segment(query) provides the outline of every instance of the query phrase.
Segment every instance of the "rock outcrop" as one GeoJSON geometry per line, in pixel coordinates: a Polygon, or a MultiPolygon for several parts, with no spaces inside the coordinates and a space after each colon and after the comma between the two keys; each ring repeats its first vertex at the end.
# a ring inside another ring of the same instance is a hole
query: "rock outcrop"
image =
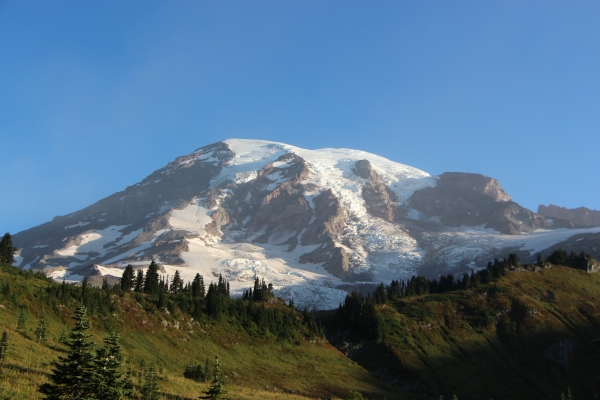
{"type": "Polygon", "coordinates": [[[550,204],[549,206],[539,205],[538,210],[538,214],[550,219],[554,219],[553,224],[556,227],[566,227],[570,228],[581,227],[593,227],[600,226],[600,211],[596,210],[592,210],[585,207],[579,207],[574,209],[570,209],[550,204]]]}
{"type": "Polygon", "coordinates": [[[410,206],[426,216],[437,218],[445,225],[456,226],[482,226],[494,229],[505,234],[515,235],[524,232],[530,232],[540,228],[549,228],[550,224],[542,217],[522,207],[511,200],[495,179],[489,178],[479,174],[463,173],[443,173],[439,178],[436,186],[416,191],[410,199],[410,206]]]}
{"type": "Polygon", "coordinates": [[[366,180],[365,184],[362,189],[362,194],[367,212],[376,217],[379,217],[391,222],[395,220],[395,203],[397,203],[397,196],[385,185],[381,179],[373,169],[369,160],[360,160],[355,163],[354,173],[358,176],[366,180]]]}

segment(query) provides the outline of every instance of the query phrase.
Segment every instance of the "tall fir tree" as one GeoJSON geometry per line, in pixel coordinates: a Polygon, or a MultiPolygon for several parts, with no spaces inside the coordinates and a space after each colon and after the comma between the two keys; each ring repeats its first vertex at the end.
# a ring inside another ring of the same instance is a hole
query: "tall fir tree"
{"type": "Polygon", "coordinates": [[[211,371],[209,359],[207,356],[206,358],[204,370],[204,378],[203,382],[207,382],[209,378],[211,375],[211,371]]]}
{"type": "Polygon", "coordinates": [[[45,343],[48,334],[47,327],[45,319],[45,315],[43,311],[42,311],[38,320],[38,324],[34,333],[35,334],[35,338],[38,343],[45,343]]]}
{"type": "Polygon", "coordinates": [[[128,264],[123,273],[120,284],[123,291],[129,291],[134,288],[136,282],[135,275],[133,268],[131,264],[128,264]]]}
{"type": "Polygon", "coordinates": [[[158,294],[159,290],[159,273],[158,275],[159,268],[153,259],[147,271],[146,270],[146,275],[144,283],[144,292],[148,294],[158,294]]]}
{"type": "Polygon", "coordinates": [[[191,288],[192,290],[192,295],[193,297],[197,297],[204,298],[206,294],[205,291],[205,287],[203,277],[198,273],[197,273],[193,280],[191,288]]]}
{"type": "Polygon", "coordinates": [[[89,340],[90,335],[86,333],[92,326],[86,316],[87,311],[84,305],[80,305],[76,310],[72,317],[76,322],[70,333],[68,338],[65,342],[68,348],[67,356],[59,356],[57,361],[53,362],[54,368],[49,376],[51,383],[46,383],[40,386],[39,390],[42,394],[46,395],[46,399],[53,400],[74,399],[81,400],[93,398],[94,394],[93,386],[94,370],[94,354],[91,352],[95,344],[89,340]]]}
{"type": "Polygon", "coordinates": [[[207,312],[209,316],[215,319],[219,319],[223,311],[224,306],[224,302],[222,294],[220,293],[217,285],[211,283],[209,286],[206,298],[207,304],[207,312]]]}
{"type": "Polygon", "coordinates": [[[17,248],[13,246],[12,241],[12,236],[7,232],[0,241],[0,263],[5,264],[11,265],[14,261],[14,255],[17,250],[17,248]]]}
{"type": "Polygon", "coordinates": [[[136,281],[134,289],[135,292],[143,292],[144,286],[144,279],[145,281],[144,273],[142,269],[137,270],[136,281]]]}
{"type": "Polygon", "coordinates": [[[88,304],[86,303],[88,288],[88,278],[89,277],[85,276],[84,277],[81,284],[81,298],[82,304],[88,304]]]}
{"type": "Polygon", "coordinates": [[[211,385],[204,393],[206,395],[198,397],[201,399],[214,400],[227,400],[227,398],[223,396],[229,392],[224,388],[224,381],[223,374],[219,362],[219,357],[216,355],[213,370],[213,379],[211,385]]]}
{"type": "Polygon", "coordinates": [[[181,278],[178,270],[176,270],[172,280],[170,289],[171,293],[176,294],[178,294],[182,292],[183,288],[183,281],[181,278]]]}
{"type": "Polygon", "coordinates": [[[17,323],[16,331],[21,334],[24,335],[25,333],[26,313],[25,309],[22,305],[20,311],[17,323]]]}
{"type": "Polygon", "coordinates": [[[119,333],[112,332],[104,338],[104,347],[97,350],[94,362],[95,372],[93,378],[93,389],[96,398],[106,400],[121,400],[130,393],[131,382],[128,376],[123,379],[122,365],[123,359],[121,349],[119,342],[119,333]]]}
{"type": "Polygon", "coordinates": [[[7,333],[8,332],[4,331],[0,340],[0,363],[4,362],[6,358],[8,349],[8,338],[7,333]]]}
{"type": "Polygon", "coordinates": [[[144,381],[140,391],[144,400],[159,400],[158,385],[158,378],[154,361],[153,361],[145,372],[144,375],[144,381]]]}

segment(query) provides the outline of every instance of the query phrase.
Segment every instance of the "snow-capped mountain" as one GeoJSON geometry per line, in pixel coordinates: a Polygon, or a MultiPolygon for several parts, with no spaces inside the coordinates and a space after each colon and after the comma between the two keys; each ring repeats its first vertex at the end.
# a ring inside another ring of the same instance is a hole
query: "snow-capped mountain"
{"type": "Polygon", "coordinates": [[[256,276],[273,283],[280,297],[293,298],[296,303],[319,308],[336,308],[353,283],[405,279],[415,274],[433,275],[463,272],[483,266],[491,259],[517,251],[523,260],[552,246],[568,247],[572,236],[596,242],[600,228],[553,229],[553,221],[519,206],[502,189],[496,180],[475,174],[447,173],[438,176],[361,151],[345,149],[308,150],[270,141],[232,139],[210,145],[178,158],[142,181],[79,211],[16,234],[13,239],[19,250],[16,264],[24,268],[44,269],[56,279],[79,280],[85,275],[120,277],[127,263],[143,269],[153,258],[160,263],[164,274],[173,275],[177,269],[184,279],[191,280],[198,271],[207,281],[221,274],[230,281],[232,291],[239,293],[250,286],[256,276]]]}

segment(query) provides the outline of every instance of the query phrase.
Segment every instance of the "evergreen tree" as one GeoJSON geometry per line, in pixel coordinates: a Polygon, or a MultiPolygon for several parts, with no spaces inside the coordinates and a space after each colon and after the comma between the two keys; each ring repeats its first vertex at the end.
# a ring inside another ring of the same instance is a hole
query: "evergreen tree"
{"type": "Polygon", "coordinates": [[[94,368],[94,357],[92,350],[94,343],[88,340],[91,335],[85,332],[92,327],[86,316],[87,311],[84,305],[80,305],[76,310],[72,317],[76,320],[75,326],[73,327],[65,344],[68,346],[68,352],[66,356],[59,356],[57,361],[54,362],[54,368],[50,376],[51,383],[47,383],[40,386],[39,391],[47,396],[45,397],[51,400],[74,399],[80,400],[93,398],[94,394],[93,386],[94,368]]]}
{"type": "Polygon", "coordinates": [[[206,382],[209,378],[211,376],[211,372],[209,359],[207,356],[205,363],[204,374],[204,378],[203,382],[206,382]]]}
{"type": "Polygon", "coordinates": [[[26,314],[25,309],[22,305],[18,319],[16,330],[16,331],[24,336],[25,332],[26,314]]]}
{"type": "Polygon", "coordinates": [[[121,289],[124,291],[129,291],[134,288],[136,283],[135,274],[133,268],[131,264],[128,264],[123,273],[120,284],[121,284],[121,289]]]}
{"type": "Polygon", "coordinates": [[[137,270],[136,281],[134,289],[135,292],[143,292],[144,286],[144,273],[142,269],[137,270]]]}
{"type": "Polygon", "coordinates": [[[215,319],[219,319],[223,310],[224,306],[223,297],[219,292],[218,286],[212,283],[209,286],[206,298],[207,300],[207,312],[209,316],[215,319]]]}
{"type": "Polygon", "coordinates": [[[176,270],[172,280],[170,289],[171,293],[176,294],[180,294],[183,290],[183,281],[181,278],[178,270],[176,270]]]}
{"type": "Polygon", "coordinates": [[[88,289],[88,278],[89,277],[85,276],[84,277],[81,284],[81,300],[83,304],[86,304],[86,301],[88,289]]]}
{"type": "Polygon", "coordinates": [[[14,253],[16,252],[17,248],[13,246],[12,242],[12,238],[10,234],[6,233],[0,241],[0,263],[5,264],[12,265],[14,261],[14,253]]]}
{"type": "Polygon", "coordinates": [[[539,266],[543,266],[543,258],[541,253],[538,253],[537,256],[536,264],[539,266]]]}
{"type": "Polygon", "coordinates": [[[204,370],[201,364],[197,364],[196,362],[191,362],[191,363],[187,365],[185,370],[184,373],[184,377],[197,381],[201,382],[205,382],[206,381],[206,377],[204,373],[204,370]]]}
{"type": "Polygon", "coordinates": [[[197,297],[204,298],[205,296],[205,287],[203,277],[199,274],[197,273],[193,280],[191,288],[193,297],[197,297]]]}
{"type": "Polygon", "coordinates": [[[144,400],[159,400],[158,385],[158,379],[154,362],[151,363],[147,370],[144,374],[144,382],[142,386],[140,391],[144,400]]]}
{"type": "Polygon", "coordinates": [[[205,396],[200,396],[199,399],[218,400],[216,399],[226,400],[227,398],[223,396],[229,392],[224,388],[224,380],[222,372],[219,363],[219,358],[220,357],[216,356],[213,371],[213,379],[210,387],[204,392],[205,396]]]}
{"type": "Polygon", "coordinates": [[[365,399],[360,392],[350,390],[344,399],[345,400],[363,400],[365,399]]]}
{"type": "Polygon", "coordinates": [[[96,398],[107,400],[120,400],[129,394],[130,378],[122,378],[122,358],[121,347],[119,343],[119,334],[115,332],[111,332],[104,340],[105,346],[97,350],[94,362],[95,371],[93,379],[93,388],[96,398]]]}
{"type": "Polygon", "coordinates": [[[38,320],[38,324],[36,329],[34,333],[35,335],[36,341],[39,343],[45,343],[48,331],[47,330],[47,326],[46,324],[44,312],[42,311],[38,320]]]}
{"type": "Polygon", "coordinates": [[[147,271],[146,270],[146,275],[144,283],[144,292],[150,294],[159,294],[159,275],[158,273],[159,269],[157,265],[153,259],[149,267],[147,271]]]}
{"type": "Polygon", "coordinates": [[[6,358],[8,347],[8,340],[7,333],[8,332],[4,331],[0,340],[0,363],[3,363],[6,358]]]}

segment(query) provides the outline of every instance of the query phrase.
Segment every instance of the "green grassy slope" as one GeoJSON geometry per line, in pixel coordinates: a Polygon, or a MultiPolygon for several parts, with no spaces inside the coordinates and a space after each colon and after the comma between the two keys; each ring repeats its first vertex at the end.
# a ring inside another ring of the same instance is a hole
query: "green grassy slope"
{"type": "MultiPolygon", "coordinates": [[[[437,397],[442,394],[449,399],[455,393],[460,400],[477,399],[561,399],[561,393],[571,389],[575,399],[591,399],[600,394],[600,347],[591,341],[600,337],[600,274],[590,274],[570,268],[554,267],[532,271],[511,272],[494,283],[465,290],[396,300],[376,307],[380,320],[380,341],[356,343],[350,355],[367,369],[414,393],[427,393],[437,397]]],[[[342,348],[339,335],[338,347],[342,348]]]]}
{"type": "MultiPolygon", "coordinates": [[[[155,360],[161,377],[160,389],[165,398],[197,398],[208,385],[183,378],[184,367],[193,360],[204,364],[206,357],[212,361],[217,353],[226,376],[227,387],[233,399],[259,399],[341,398],[351,390],[361,392],[367,397],[377,399],[395,399],[412,398],[380,380],[349,359],[325,341],[313,342],[302,340],[293,343],[283,342],[270,337],[251,336],[234,321],[225,319],[217,323],[207,317],[196,320],[182,313],[149,312],[137,298],[130,294],[120,296],[112,294],[111,312],[107,315],[91,315],[93,340],[99,345],[110,329],[116,329],[120,334],[127,367],[133,370],[134,384],[139,382],[140,363],[155,360]]],[[[43,398],[36,391],[39,384],[47,381],[52,362],[62,349],[58,339],[61,333],[70,329],[73,307],[54,302],[51,308],[42,300],[45,287],[56,284],[46,280],[0,271],[0,288],[9,283],[10,291],[0,296],[0,332],[7,330],[9,337],[9,354],[0,372],[0,399],[32,399],[43,398]],[[33,341],[37,318],[43,310],[45,314],[49,331],[49,339],[46,346],[33,341]],[[25,337],[15,331],[21,304],[28,310],[25,337]]]]}

